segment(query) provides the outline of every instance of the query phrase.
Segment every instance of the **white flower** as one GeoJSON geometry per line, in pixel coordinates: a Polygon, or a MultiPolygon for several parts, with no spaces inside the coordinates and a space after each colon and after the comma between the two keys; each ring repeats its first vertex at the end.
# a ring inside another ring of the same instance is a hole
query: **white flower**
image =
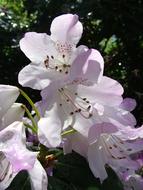
{"type": "Polygon", "coordinates": [[[138,169],[139,168],[139,164],[129,156],[133,154],[142,151],[142,140],[139,139],[143,137],[143,126],[139,129],[137,129],[129,127],[118,131],[117,127],[113,125],[105,123],[101,123],[103,124],[97,124],[97,125],[90,128],[89,132],[88,141],[89,139],[88,156],[88,160],[90,168],[92,171],[95,177],[100,178],[101,182],[102,181],[107,178],[107,173],[105,169],[106,164],[110,166],[114,170],[116,171],[117,175],[121,172],[122,173],[127,172],[125,173],[130,173],[130,171],[134,171],[138,169]],[[135,133],[134,138],[133,137],[132,133],[135,133]]]}
{"type": "Polygon", "coordinates": [[[108,111],[105,112],[106,107],[119,107],[122,101],[122,97],[123,89],[121,85],[116,81],[109,78],[103,76],[103,58],[97,50],[92,49],[78,55],[74,61],[71,67],[70,72],[66,80],[60,80],[52,82],[50,85],[41,92],[42,97],[42,101],[36,104],[41,112],[42,117],[38,123],[38,133],[39,139],[41,143],[48,147],[54,146],[58,146],[61,140],[61,131],[68,129],[73,128],[82,134],[82,135],[87,137],[89,128],[96,123],[100,123],[108,119],[108,111]]]}
{"type": "Polygon", "coordinates": [[[71,64],[75,57],[82,51],[86,48],[80,45],[77,49],[76,45],[81,37],[83,29],[82,24],[78,20],[78,16],[70,14],[65,14],[55,18],[52,23],[50,28],[51,34],[50,36],[44,33],[29,32],[25,34],[24,38],[21,39],[20,44],[20,48],[31,61],[32,63],[22,69],[19,74],[19,82],[21,85],[41,90],[50,84],[51,80],[56,80],[60,79],[64,77],[68,74],[71,64]]]}

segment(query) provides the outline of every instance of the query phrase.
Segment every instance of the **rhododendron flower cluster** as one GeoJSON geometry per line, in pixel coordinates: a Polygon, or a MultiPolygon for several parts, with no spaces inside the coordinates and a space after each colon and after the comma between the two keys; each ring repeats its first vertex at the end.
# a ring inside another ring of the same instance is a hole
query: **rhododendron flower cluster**
{"type": "Polygon", "coordinates": [[[107,166],[112,168],[121,180],[125,190],[131,190],[133,189],[142,190],[143,183],[143,179],[139,172],[143,165],[143,159],[142,155],[143,147],[143,127],[136,127],[136,120],[131,112],[136,106],[136,100],[129,98],[123,99],[123,88],[120,83],[115,80],[104,75],[104,60],[100,52],[94,49],[90,49],[84,45],[77,46],[83,31],[83,27],[77,15],[69,14],[65,14],[55,18],[52,22],[50,30],[50,36],[44,33],[28,32],[20,41],[20,47],[23,52],[29,59],[31,63],[23,68],[19,73],[18,78],[19,83],[24,87],[40,90],[41,94],[41,100],[34,103],[24,91],[16,87],[7,85],[0,85],[0,91],[1,95],[0,100],[0,189],[3,190],[8,187],[18,172],[22,170],[27,170],[29,174],[32,187],[36,190],[46,190],[48,185],[48,175],[52,175],[51,171],[53,166],[58,160],[58,156],[50,153],[51,149],[55,148],[60,151],[63,150],[63,154],[67,154],[73,151],[85,157],[94,176],[99,179],[101,183],[108,177],[106,170],[107,166]],[[15,102],[19,95],[23,95],[33,108],[29,111],[25,105],[15,102]]]}

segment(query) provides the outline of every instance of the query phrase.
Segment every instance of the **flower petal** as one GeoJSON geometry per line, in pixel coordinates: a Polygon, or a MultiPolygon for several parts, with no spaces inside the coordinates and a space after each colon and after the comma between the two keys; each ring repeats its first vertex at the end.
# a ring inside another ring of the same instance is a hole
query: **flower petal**
{"type": "Polygon", "coordinates": [[[118,85],[120,91],[121,87],[117,81],[111,83],[110,82],[111,86],[104,83],[107,78],[107,83],[109,79],[109,81],[113,79],[110,79],[106,77],[102,77],[101,83],[95,84],[91,86],[78,85],[77,89],[77,93],[82,97],[84,95],[90,102],[91,103],[95,104],[97,103],[102,105],[102,106],[106,105],[111,106],[120,105],[123,99],[116,90],[118,85]]]}
{"type": "Polygon", "coordinates": [[[111,78],[104,76],[99,84],[98,86],[97,84],[97,88],[100,89],[101,92],[106,92],[112,94],[118,95],[121,96],[123,94],[124,90],[120,83],[117,81],[111,78]],[[101,87],[102,85],[102,89],[101,87]]]}
{"type": "Polygon", "coordinates": [[[136,105],[137,104],[135,99],[129,98],[125,98],[121,104],[120,107],[121,108],[128,111],[131,111],[135,109],[136,105]]]}
{"type": "Polygon", "coordinates": [[[125,126],[131,125],[129,126],[135,126],[136,124],[136,120],[134,116],[129,112],[125,110],[123,110],[117,107],[111,107],[107,106],[109,107],[105,107],[105,111],[107,118],[108,121],[112,122],[112,120],[114,120],[125,126]]]}
{"type": "Polygon", "coordinates": [[[81,79],[88,80],[88,81],[98,83],[100,81],[103,74],[104,62],[103,58],[99,52],[97,50],[93,49],[88,49],[90,50],[86,50],[78,55],[74,61],[71,68],[70,73],[71,80],[81,79]]]}
{"type": "Polygon", "coordinates": [[[1,118],[5,115],[8,110],[16,100],[20,93],[19,94],[19,89],[17,87],[8,85],[0,85],[0,118],[1,118]]]}
{"type": "Polygon", "coordinates": [[[140,175],[134,174],[133,175],[129,175],[126,180],[122,179],[122,181],[124,185],[124,189],[127,190],[134,190],[132,189],[137,190],[142,190],[143,188],[143,179],[140,175]]]}
{"type": "MultiPolygon", "coordinates": [[[[128,140],[136,140],[136,142],[138,142],[137,139],[143,139],[143,126],[136,128],[134,128],[130,126],[126,126],[125,128],[121,128],[118,132],[117,134],[121,137],[119,138],[123,138],[122,139],[127,141],[128,140]]],[[[137,147],[136,148],[137,150],[137,147]]]]}
{"type": "Polygon", "coordinates": [[[24,115],[25,110],[22,108],[22,104],[18,103],[14,103],[4,116],[2,119],[2,123],[1,128],[2,129],[9,125],[15,121],[22,121],[22,119],[24,115]]]}
{"type": "Polygon", "coordinates": [[[35,64],[29,64],[20,71],[18,76],[18,80],[21,85],[25,87],[32,87],[30,88],[39,90],[43,89],[47,86],[49,85],[50,81],[50,77],[49,73],[51,74],[47,69],[41,66],[39,66],[35,64]]]}
{"type": "Polygon", "coordinates": [[[0,151],[2,151],[5,155],[7,159],[11,164],[14,172],[17,172],[24,169],[31,169],[33,166],[34,165],[37,153],[32,152],[30,151],[26,148],[25,135],[23,125],[23,123],[18,121],[13,123],[6,128],[1,131],[0,134],[0,151]]]}
{"type": "Polygon", "coordinates": [[[56,147],[60,145],[61,141],[61,130],[62,126],[61,125],[61,121],[58,114],[58,109],[56,104],[55,103],[51,109],[52,110],[46,111],[45,116],[45,117],[40,119],[38,123],[38,133],[39,141],[44,145],[48,147],[56,147]]]}
{"type": "Polygon", "coordinates": [[[4,154],[1,152],[0,153],[0,190],[5,190],[10,184],[14,178],[17,174],[17,171],[15,174],[12,170],[12,166],[6,158],[4,154]]]}
{"type": "Polygon", "coordinates": [[[79,154],[86,158],[87,158],[88,146],[88,139],[79,133],[78,132],[72,135],[72,149],[79,154]]]}
{"type": "Polygon", "coordinates": [[[38,160],[36,160],[36,161],[33,168],[27,172],[29,172],[32,188],[32,190],[46,190],[48,186],[48,180],[46,172],[38,160]]]}
{"type": "Polygon", "coordinates": [[[117,131],[117,127],[114,125],[110,123],[103,122],[103,123],[94,124],[89,130],[88,137],[89,143],[93,143],[95,141],[99,138],[101,134],[105,133],[109,134],[113,133],[117,131]]]}
{"type": "Polygon", "coordinates": [[[59,42],[63,44],[66,42],[70,44],[74,44],[76,45],[81,37],[83,30],[82,24],[78,21],[78,16],[76,15],[69,14],[66,14],[59,16],[55,18],[52,22],[50,30],[51,32],[51,39],[56,42],[58,41],[59,42]]]}
{"type": "Polygon", "coordinates": [[[124,169],[124,170],[128,169],[130,170],[137,169],[139,165],[139,164],[130,158],[129,155],[133,153],[135,149],[136,145],[135,147],[133,143],[123,141],[120,137],[115,134],[117,133],[111,134],[106,134],[104,133],[100,135],[100,136],[94,143],[90,144],[89,149],[89,156],[88,158],[90,167],[95,177],[99,177],[101,180],[101,181],[105,179],[107,176],[105,172],[105,164],[107,164],[114,169],[117,173],[124,169]]]}
{"type": "Polygon", "coordinates": [[[100,144],[100,143],[98,140],[97,143],[95,143],[89,146],[88,153],[88,160],[90,168],[96,178],[100,178],[101,182],[105,179],[107,178],[107,173],[105,169],[105,164],[108,162],[107,157],[104,151],[104,150],[100,144]]]}
{"type": "Polygon", "coordinates": [[[50,38],[50,36],[49,36],[45,33],[28,32],[27,32],[24,37],[20,40],[20,47],[21,49],[24,53],[31,61],[31,62],[38,63],[42,62],[47,59],[47,56],[53,47],[53,43],[50,38]]]}

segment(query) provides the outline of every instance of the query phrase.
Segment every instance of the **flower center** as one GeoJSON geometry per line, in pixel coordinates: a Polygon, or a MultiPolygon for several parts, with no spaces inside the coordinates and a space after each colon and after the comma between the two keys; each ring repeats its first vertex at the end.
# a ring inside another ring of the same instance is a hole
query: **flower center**
{"type": "Polygon", "coordinates": [[[72,116],[72,115],[79,114],[83,117],[87,119],[90,119],[88,118],[92,117],[92,106],[90,102],[86,97],[82,98],[83,97],[79,96],[77,92],[73,92],[67,88],[62,88],[58,89],[58,90],[60,97],[60,107],[62,107],[65,113],[72,116]]]}
{"type": "Polygon", "coordinates": [[[63,54],[62,56],[64,61],[63,62],[54,58],[54,56],[49,57],[48,55],[46,60],[44,60],[44,63],[45,67],[56,71],[61,73],[68,74],[69,72],[70,66],[68,63],[67,65],[64,59],[65,55],[63,54]]]}

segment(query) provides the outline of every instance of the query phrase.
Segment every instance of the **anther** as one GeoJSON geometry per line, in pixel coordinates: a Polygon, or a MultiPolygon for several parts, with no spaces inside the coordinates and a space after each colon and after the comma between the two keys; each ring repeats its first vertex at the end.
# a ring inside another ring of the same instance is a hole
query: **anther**
{"type": "Polygon", "coordinates": [[[127,151],[132,151],[132,149],[130,148],[128,148],[127,151]]]}
{"type": "Polygon", "coordinates": [[[68,66],[65,64],[61,65],[65,68],[68,66]]]}
{"type": "Polygon", "coordinates": [[[70,115],[73,115],[74,113],[75,112],[70,112],[70,115]]]}
{"type": "Polygon", "coordinates": [[[117,145],[116,144],[112,145],[116,148],[117,148],[117,145]]]}
{"type": "Polygon", "coordinates": [[[88,111],[91,107],[91,106],[90,104],[87,108],[88,111]]]}

